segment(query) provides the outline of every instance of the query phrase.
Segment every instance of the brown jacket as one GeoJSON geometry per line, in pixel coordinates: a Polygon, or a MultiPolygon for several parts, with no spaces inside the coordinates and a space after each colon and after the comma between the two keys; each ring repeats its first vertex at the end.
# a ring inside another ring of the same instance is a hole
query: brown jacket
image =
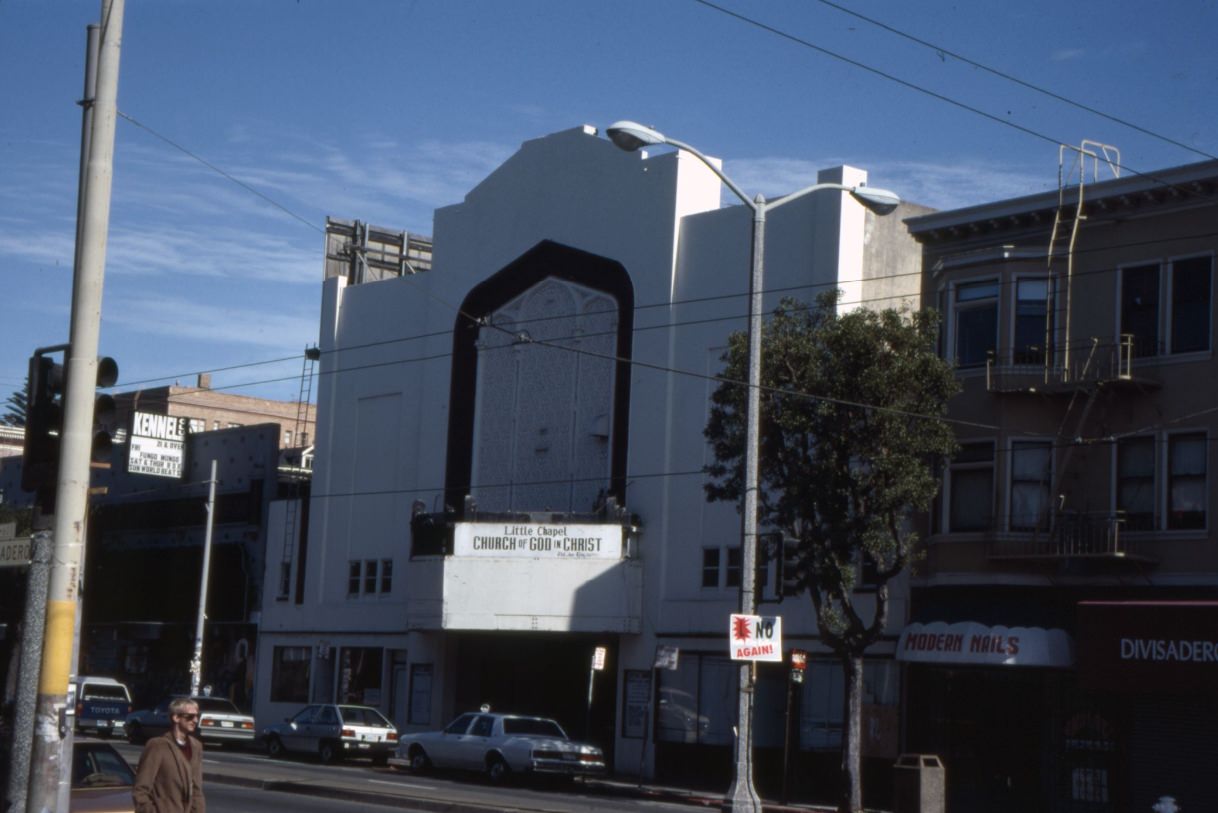
{"type": "Polygon", "coordinates": [[[202,742],[191,736],[191,757],[189,762],[176,742],[172,729],[164,735],[153,738],[146,744],[139,761],[133,793],[135,813],[205,813],[205,802],[202,787],[202,742]]]}

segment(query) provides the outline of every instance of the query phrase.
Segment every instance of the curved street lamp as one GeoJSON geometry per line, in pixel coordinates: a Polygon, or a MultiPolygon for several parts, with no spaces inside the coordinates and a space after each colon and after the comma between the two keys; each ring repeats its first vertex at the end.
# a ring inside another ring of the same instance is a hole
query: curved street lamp
{"type": "MultiPolygon", "coordinates": [[[[689,145],[666,136],[656,129],[628,120],[612,123],[606,130],[608,138],[621,149],[632,152],[646,146],[666,145],[689,152],[709,168],[753,213],[753,241],[750,268],[748,337],[748,390],[746,404],[745,476],[743,514],[740,613],[756,615],[757,601],[754,586],[757,556],[757,514],[759,494],[760,396],[761,374],[761,335],[763,312],[764,244],[767,211],[822,190],[844,191],[869,210],[880,216],[892,213],[902,201],[895,193],[883,189],[834,183],[817,183],[769,202],[760,193],[752,200],[703,153],[689,145]]],[[[751,663],[740,666],[737,735],[735,743],[735,775],[729,794],[732,813],[761,813],[761,803],[753,784],[752,767],[752,722],[753,678],[751,663]]]]}

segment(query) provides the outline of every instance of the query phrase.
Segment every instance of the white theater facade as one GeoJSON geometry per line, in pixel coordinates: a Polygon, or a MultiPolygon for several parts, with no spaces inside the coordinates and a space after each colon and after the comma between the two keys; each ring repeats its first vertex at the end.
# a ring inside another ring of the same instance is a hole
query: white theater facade
{"type": "MultiPolygon", "coordinates": [[[[397,274],[328,274],[323,291],[314,479],[307,505],[278,505],[284,549],[270,545],[256,687],[258,719],[277,720],[306,702],[355,701],[379,707],[405,730],[438,729],[457,713],[488,703],[497,710],[547,715],[608,750],[618,773],[675,777],[697,761],[727,764],[735,718],[737,668],[727,659],[727,616],[739,607],[740,521],[734,506],[705,501],[703,468],[711,459],[702,432],[728,334],[745,327],[751,218],[745,206],[722,207],[718,177],[688,153],[632,154],[620,151],[589,126],[529,141],[456,204],[436,211],[430,268],[404,262],[397,274]],[[653,669],[658,651],[676,655],[676,669],[653,669]]],[[[827,190],[773,212],[767,237],[767,290],[810,300],[827,285],[843,289],[845,305],[918,306],[920,255],[901,222],[916,206],[879,219],[844,193],[827,190]]],[[[807,599],[774,603],[772,567],[762,593],[762,613],[783,616],[784,644],[811,651],[813,675],[799,714],[799,748],[810,755],[835,748],[840,731],[840,674],[819,642],[807,599]]],[[[899,679],[894,657],[906,610],[903,586],[897,591],[889,636],[869,654],[869,705],[886,725],[896,719],[899,679]]],[[[757,716],[758,770],[782,739],[785,669],[761,666],[757,716]]],[[[863,184],[866,172],[843,166],[820,173],[822,181],[863,184]]],[[[895,750],[895,726],[878,726],[874,754],[895,750]]]]}

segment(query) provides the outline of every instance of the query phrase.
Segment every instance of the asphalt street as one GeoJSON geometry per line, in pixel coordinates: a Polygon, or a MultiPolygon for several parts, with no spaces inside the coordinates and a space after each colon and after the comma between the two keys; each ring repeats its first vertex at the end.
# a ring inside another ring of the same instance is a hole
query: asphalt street
{"type": "MultiPolygon", "coordinates": [[[[309,758],[272,759],[255,751],[209,748],[204,757],[205,786],[211,810],[213,789],[218,793],[219,810],[278,810],[288,806],[298,809],[297,799],[309,802],[308,810],[345,811],[348,805],[382,805],[410,811],[443,811],[447,813],[486,813],[490,811],[527,811],[539,813],[585,813],[592,810],[607,813],[636,813],[643,810],[658,813],[688,812],[692,806],[717,808],[721,797],[668,788],[641,787],[630,783],[605,781],[564,783],[557,781],[494,786],[477,774],[437,773],[420,776],[387,768],[375,767],[363,760],[324,766],[309,758]]],[[[116,741],[115,746],[133,766],[138,762],[140,747],[116,741]]]]}

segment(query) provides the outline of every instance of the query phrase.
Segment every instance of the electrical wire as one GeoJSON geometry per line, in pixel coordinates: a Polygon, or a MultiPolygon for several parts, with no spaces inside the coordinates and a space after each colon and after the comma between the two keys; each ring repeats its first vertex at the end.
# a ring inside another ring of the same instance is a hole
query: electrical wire
{"type": "MultiPolygon", "coordinates": [[[[801,46],[817,52],[904,87],[1032,137],[1059,146],[1068,145],[1066,140],[1048,135],[1012,120],[990,113],[979,108],[905,79],[814,43],[764,22],[724,7],[708,0],[691,0],[698,4],[801,46]]],[[[1166,188],[1175,188],[1169,183],[1148,172],[1143,172],[1113,161],[1113,165],[1134,175],[1157,183],[1166,188]]]]}
{"type": "Polygon", "coordinates": [[[122,111],[118,111],[119,116],[145,131],[254,195],[311,229],[324,234],[324,229],[303,217],[267,195],[215,165],[164,135],[126,113],[122,111]]]}
{"type": "Polygon", "coordinates": [[[816,0],[822,4],[875,26],[934,51],[937,55],[951,57],[970,66],[1083,111],[1208,159],[1218,160],[1217,156],[1135,123],[1103,111],[969,58],[955,51],[919,38],[907,32],[829,0],[816,0]]]}

